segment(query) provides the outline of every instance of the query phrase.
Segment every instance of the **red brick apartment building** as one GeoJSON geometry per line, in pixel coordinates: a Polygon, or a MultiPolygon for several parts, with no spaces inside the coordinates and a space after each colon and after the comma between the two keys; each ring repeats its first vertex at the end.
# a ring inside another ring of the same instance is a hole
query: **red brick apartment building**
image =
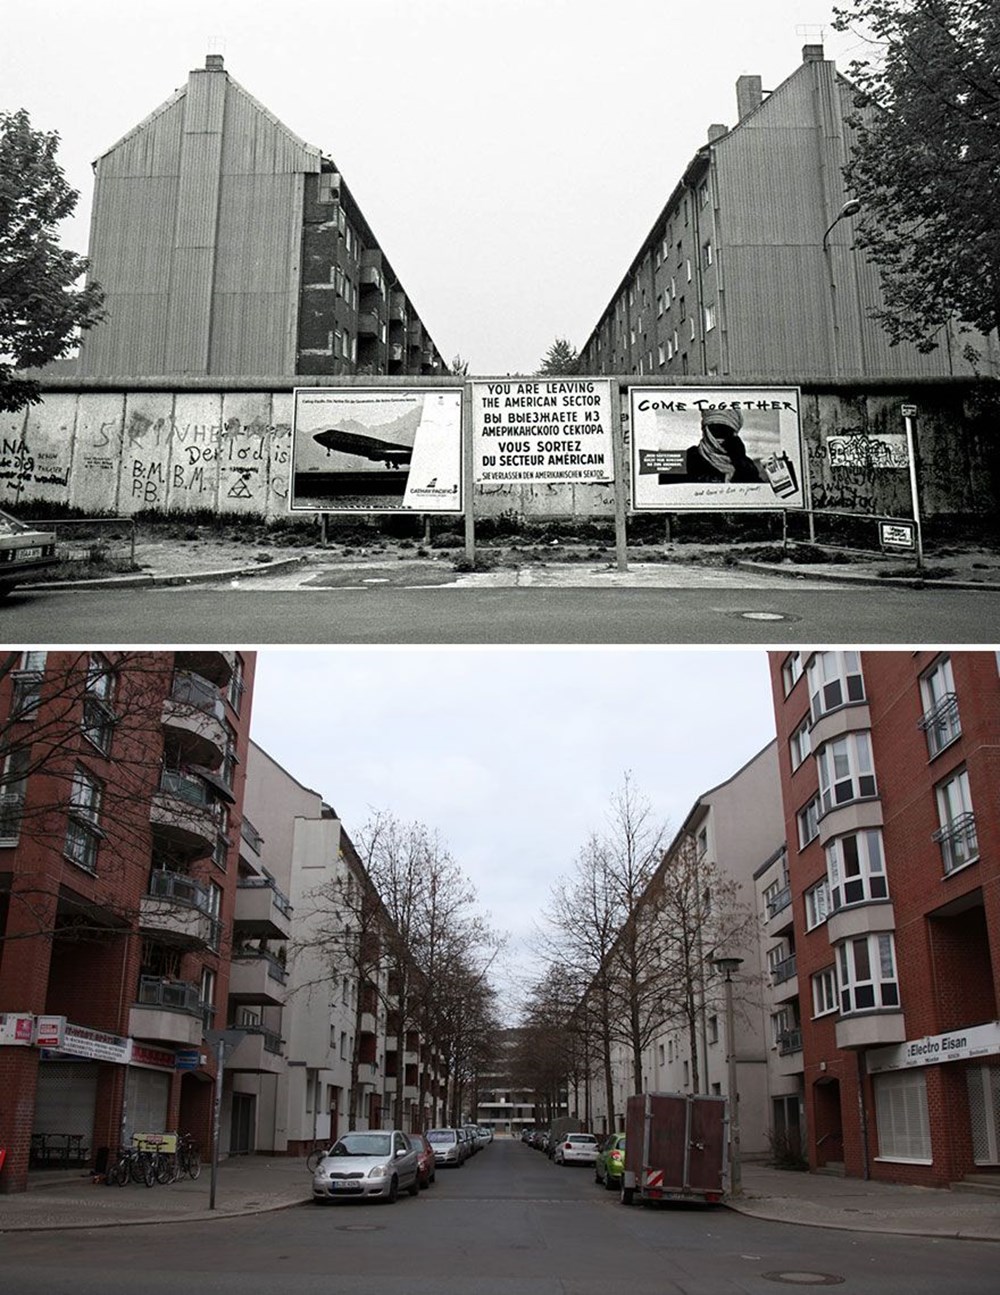
{"type": "Polygon", "coordinates": [[[185,1130],[209,1147],[214,1053],[202,1043],[205,1030],[227,1025],[229,959],[237,913],[240,828],[255,658],[218,650],[124,653],[24,651],[8,653],[0,661],[0,1143],[6,1151],[0,1192],[25,1190],[30,1166],[95,1164],[101,1149],[125,1144],[136,1131],[185,1130]]]}
{"type": "Polygon", "coordinates": [[[1000,855],[1000,677],[994,652],[838,652],[772,654],[770,664],[777,725],[799,990],[808,1157],[812,1168],[842,1164],[847,1175],[939,1186],[1000,1167],[1000,855]]]}

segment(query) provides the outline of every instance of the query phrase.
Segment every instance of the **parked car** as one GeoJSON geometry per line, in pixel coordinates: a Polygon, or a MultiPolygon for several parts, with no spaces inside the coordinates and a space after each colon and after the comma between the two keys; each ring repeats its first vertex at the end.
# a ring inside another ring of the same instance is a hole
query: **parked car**
{"type": "Polygon", "coordinates": [[[434,1149],[424,1133],[408,1133],[407,1138],[416,1151],[418,1159],[418,1183],[421,1188],[427,1188],[435,1181],[436,1171],[436,1157],[434,1149]]]}
{"type": "Polygon", "coordinates": [[[468,1142],[470,1156],[476,1154],[481,1148],[482,1144],[477,1126],[470,1124],[462,1125],[462,1130],[465,1134],[468,1142]]]}
{"type": "Polygon", "coordinates": [[[617,1133],[609,1136],[600,1147],[595,1162],[595,1181],[603,1184],[607,1190],[619,1190],[621,1186],[625,1152],[625,1133],[617,1133]]]}
{"type": "Polygon", "coordinates": [[[54,532],[37,530],[0,509],[0,598],[6,596],[17,584],[29,582],[33,574],[57,564],[58,560],[55,549],[56,537],[54,532]]]}
{"type": "Polygon", "coordinates": [[[583,1164],[594,1165],[598,1152],[598,1144],[595,1135],[587,1133],[569,1133],[555,1143],[553,1154],[554,1163],[562,1165],[583,1164]]]}
{"type": "Polygon", "coordinates": [[[458,1167],[465,1163],[465,1156],[463,1140],[458,1130],[453,1128],[428,1129],[425,1136],[432,1147],[438,1164],[447,1165],[458,1167]]]}
{"type": "Polygon", "coordinates": [[[391,1203],[395,1202],[400,1190],[405,1190],[415,1197],[419,1191],[417,1153],[408,1140],[406,1134],[399,1130],[351,1131],[342,1135],[320,1162],[313,1177],[313,1199],[317,1202],[326,1202],[336,1199],[370,1197],[381,1198],[391,1203]]]}

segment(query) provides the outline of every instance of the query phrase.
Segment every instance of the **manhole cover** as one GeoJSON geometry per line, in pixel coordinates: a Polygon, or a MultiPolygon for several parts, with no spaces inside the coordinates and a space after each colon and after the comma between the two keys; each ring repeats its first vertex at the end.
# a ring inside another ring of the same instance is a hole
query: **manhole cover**
{"type": "Polygon", "coordinates": [[[761,621],[781,621],[787,618],[781,613],[763,611],[741,612],[742,619],[761,621]]]}
{"type": "Polygon", "coordinates": [[[761,1274],[765,1279],[781,1283],[812,1286],[830,1286],[844,1283],[845,1278],[836,1275],[804,1271],[788,1271],[786,1272],[770,1272],[761,1274]]]}

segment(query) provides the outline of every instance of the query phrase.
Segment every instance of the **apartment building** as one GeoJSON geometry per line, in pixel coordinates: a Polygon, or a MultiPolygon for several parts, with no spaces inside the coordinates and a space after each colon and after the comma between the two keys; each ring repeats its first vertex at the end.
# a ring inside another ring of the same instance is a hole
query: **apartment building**
{"type": "MultiPolygon", "coordinates": [[[[251,742],[248,760],[246,807],[253,825],[252,842],[243,841],[243,859],[252,853],[271,893],[265,896],[272,911],[266,938],[279,938],[280,961],[275,969],[276,952],[249,950],[251,960],[264,956],[266,967],[257,970],[262,996],[233,1002],[236,1027],[259,1026],[273,1042],[266,1070],[259,1052],[245,1065],[238,1049],[228,1068],[234,1070],[234,1099],[244,1103],[250,1144],[240,1149],[299,1155],[351,1128],[381,1127],[398,1119],[405,1130],[428,1127],[439,1090],[438,1059],[427,1040],[400,1011],[400,994],[387,951],[400,945],[358,852],[334,809],[319,794],[303,785],[257,744],[251,742]]],[[[261,883],[252,877],[247,884],[260,889],[261,883]]]]}
{"type": "MultiPolygon", "coordinates": [[[[854,108],[852,86],[824,56],[822,44],[803,47],[801,64],[773,91],[764,90],[760,76],[742,75],[736,85],[738,124],[709,126],[707,143],[693,155],[581,351],[581,373],[675,377],[686,374],[761,381],[762,376],[790,380],[941,377],[971,373],[956,333],[945,329],[938,349],[924,356],[908,343],[892,347],[869,311],[883,303],[878,273],[852,245],[850,218],[840,218],[848,197],[841,174],[852,147],[852,129],[846,120],[854,108]]],[[[994,337],[986,350],[995,369],[998,357],[994,337]]]]}
{"type": "Polygon", "coordinates": [[[770,667],[778,733],[801,1023],[807,1156],[813,1168],[839,1166],[849,1175],[939,1187],[1000,1166],[1000,852],[1000,817],[997,804],[1000,697],[997,656],[989,652],[825,652],[772,654],[770,667]]]}
{"type": "MultiPolygon", "coordinates": [[[[686,1014],[666,1013],[643,1050],[641,1088],[650,1091],[728,1093],[728,1062],[724,982],[712,959],[719,955],[742,960],[733,980],[736,1079],[740,1102],[743,1155],[762,1156],[768,1152],[772,1115],[768,1043],[762,1005],[755,876],[764,861],[780,856],[784,833],[775,741],[770,743],[723,783],[703,793],[693,805],[646,890],[643,902],[656,905],[659,892],[684,886],[690,894],[690,905],[665,903],[657,920],[665,924],[681,922],[689,929],[683,970],[694,986],[686,1014]]],[[[609,1111],[605,1083],[592,1076],[589,1096],[594,1131],[607,1132],[623,1129],[626,1097],[636,1090],[629,1050],[618,1039],[613,1048],[614,1109],[609,1111]]],[[[668,936],[663,945],[684,942],[668,936]]]]}
{"type": "Polygon", "coordinates": [[[237,829],[241,818],[255,661],[253,654],[208,650],[125,653],[28,651],[9,655],[0,679],[0,1087],[0,1144],[8,1150],[0,1191],[24,1191],[30,1166],[99,1164],[103,1150],[128,1143],[134,1132],[187,1131],[209,1146],[215,1054],[205,1043],[207,1032],[226,1027],[231,946],[239,921],[237,829]]]}
{"type": "Polygon", "coordinates": [[[220,55],[208,55],[204,67],[190,72],[187,82],[97,160],[89,251],[91,274],[106,290],[107,319],[84,336],[77,372],[82,377],[200,376],[277,378],[362,374],[427,375],[448,372],[437,347],[332,158],[300,139],[230,76],[220,55]]]}

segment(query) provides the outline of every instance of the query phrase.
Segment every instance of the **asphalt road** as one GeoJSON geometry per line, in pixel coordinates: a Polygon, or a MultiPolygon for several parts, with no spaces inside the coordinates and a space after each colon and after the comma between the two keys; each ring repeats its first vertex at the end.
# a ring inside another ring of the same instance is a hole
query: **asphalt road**
{"type": "Polygon", "coordinates": [[[835,643],[862,645],[994,645],[1000,642],[1000,592],[829,586],[818,590],[795,587],[686,589],[476,588],[304,588],[293,590],[262,589],[249,582],[235,588],[200,589],[193,586],[148,589],[16,590],[0,606],[0,633],[5,644],[156,645],[209,643],[244,644],[686,644],[811,645],[835,643]]]}
{"type": "Polygon", "coordinates": [[[842,1285],[846,1291],[895,1295],[938,1295],[943,1290],[970,1295],[994,1295],[998,1249],[990,1244],[832,1231],[759,1221],[721,1208],[628,1208],[595,1184],[589,1167],[561,1168],[519,1143],[497,1140],[461,1169],[439,1169],[436,1185],[416,1198],[403,1197],[393,1206],[371,1202],[339,1202],[330,1206],[305,1205],[276,1213],[201,1223],[68,1232],[16,1233],[3,1237],[3,1285],[21,1295],[115,1295],[119,1292],[221,1292],[234,1295],[315,1295],[605,1295],[618,1289],[636,1295],[762,1295],[793,1286],[842,1285]]]}

